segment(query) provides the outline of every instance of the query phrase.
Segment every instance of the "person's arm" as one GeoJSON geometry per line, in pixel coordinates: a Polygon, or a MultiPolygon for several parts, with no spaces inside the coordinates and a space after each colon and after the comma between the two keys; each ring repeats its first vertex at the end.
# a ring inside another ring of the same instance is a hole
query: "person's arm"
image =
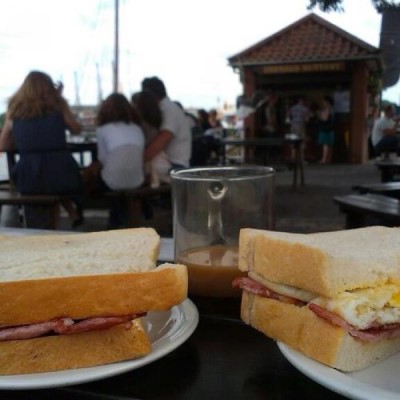
{"type": "Polygon", "coordinates": [[[399,125],[399,121],[400,120],[397,119],[393,120],[394,124],[390,126],[388,126],[382,130],[383,135],[386,136],[391,136],[396,134],[397,129],[399,125]]]}
{"type": "Polygon", "coordinates": [[[167,147],[167,146],[172,139],[173,137],[173,133],[167,130],[161,130],[157,136],[151,141],[145,149],[144,154],[144,161],[146,162],[151,160],[158,154],[167,147]]]}
{"type": "Polygon", "coordinates": [[[101,165],[104,165],[107,156],[106,151],[106,146],[105,141],[104,134],[102,131],[101,133],[98,127],[96,132],[97,142],[97,158],[101,165]]]}
{"type": "Polygon", "coordinates": [[[63,114],[64,120],[67,126],[71,133],[72,134],[78,134],[81,132],[82,128],[81,124],[76,120],[70,108],[66,102],[65,105],[63,109],[63,114]]]}
{"type": "Polygon", "coordinates": [[[7,115],[5,121],[5,122],[0,134],[0,151],[6,151],[14,149],[14,143],[12,135],[12,121],[7,115]]]}

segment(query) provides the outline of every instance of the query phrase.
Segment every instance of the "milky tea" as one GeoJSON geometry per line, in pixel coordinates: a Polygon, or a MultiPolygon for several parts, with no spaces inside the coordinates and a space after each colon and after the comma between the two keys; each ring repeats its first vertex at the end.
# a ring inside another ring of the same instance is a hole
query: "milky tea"
{"type": "Polygon", "coordinates": [[[241,228],[274,229],[274,171],[271,167],[257,166],[236,166],[234,167],[207,167],[180,169],[171,172],[173,203],[175,261],[184,264],[188,267],[189,283],[189,294],[197,296],[216,297],[233,297],[241,294],[240,289],[232,289],[232,281],[237,277],[245,275],[238,269],[238,257],[239,233],[241,228]]]}

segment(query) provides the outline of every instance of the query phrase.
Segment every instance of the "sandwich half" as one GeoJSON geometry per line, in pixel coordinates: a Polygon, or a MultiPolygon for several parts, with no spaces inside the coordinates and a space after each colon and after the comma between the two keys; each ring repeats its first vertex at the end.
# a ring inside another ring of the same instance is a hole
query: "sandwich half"
{"type": "Polygon", "coordinates": [[[248,272],[248,277],[236,279],[234,285],[243,289],[241,311],[243,321],[272,338],[281,341],[320,362],[343,371],[352,371],[364,368],[400,350],[400,238],[400,228],[370,227],[353,230],[310,234],[298,234],[248,229],[242,229],[240,233],[239,256],[239,269],[248,272]]]}
{"type": "Polygon", "coordinates": [[[187,298],[187,273],[185,265],[166,264],[156,267],[161,237],[151,228],[138,228],[103,232],[63,235],[13,237],[1,240],[0,279],[0,374],[14,374],[40,372],[92,366],[141,357],[151,352],[151,343],[139,319],[149,311],[167,310],[187,298]]]}

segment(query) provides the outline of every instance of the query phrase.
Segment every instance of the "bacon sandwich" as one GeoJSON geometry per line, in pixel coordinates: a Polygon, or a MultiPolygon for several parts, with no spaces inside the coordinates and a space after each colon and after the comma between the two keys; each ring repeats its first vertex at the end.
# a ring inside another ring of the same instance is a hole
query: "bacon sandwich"
{"type": "Polygon", "coordinates": [[[187,296],[187,273],[185,265],[166,264],[156,267],[161,237],[151,228],[139,228],[93,233],[0,238],[0,374],[17,374],[60,370],[105,364],[144,356],[151,351],[151,343],[140,320],[149,311],[167,310],[183,301],[187,296]]]}
{"type": "Polygon", "coordinates": [[[248,229],[242,229],[240,233],[239,256],[239,269],[248,272],[248,277],[235,279],[234,285],[243,289],[241,311],[243,321],[272,338],[282,342],[320,362],[343,371],[352,371],[362,369],[400,350],[400,229],[377,226],[350,230],[310,234],[298,234],[248,229]]]}

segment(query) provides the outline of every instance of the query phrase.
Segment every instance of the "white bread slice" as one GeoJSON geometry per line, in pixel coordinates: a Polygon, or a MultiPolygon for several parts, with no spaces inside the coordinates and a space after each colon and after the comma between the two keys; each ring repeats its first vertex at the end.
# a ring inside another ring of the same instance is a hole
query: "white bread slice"
{"type": "Polygon", "coordinates": [[[141,324],[140,320],[135,320],[130,330],[125,329],[123,325],[116,326],[105,330],[68,335],[50,336],[26,340],[17,340],[0,342],[0,374],[4,375],[32,373],[87,367],[106,364],[141,357],[151,352],[151,345],[147,335],[141,324]]]}
{"type": "Polygon", "coordinates": [[[373,343],[361,341],[352,337],[344,330],[335,326],[314,314],[307,306],[301,307],[251,294],[244,291],[242,296],[241,315],[243,321],[268,336],[276,340],[281,341],[308,356],[331,367],[344,371],[353,371],[365,368],[393,354],[397,353],[400,349],[400,338],[380,341],[373,343]]]}
{"type": "Polygon", "coordinates": [[[66,276],[105,274],[109,273],[146,271],[155,267],[160,248],[160,237],[153,228],[137,228],[133,229],[113,230],[100,232],[76,234],[33,236],[20,236],[1,241],[0,247],[1,256],[0,261],[0,282],[66,276]]]}
{"type": "Polygon", "coordinates": [[[299,234],[249,229],[242,229],[240,233],[239,248],[239,268],[243,271],[252,271],[271,281],[296,287],[328,297],[333,297],[342,291],[378,285],[386,282],[389,278],[400,279],[400,228],[371,227],[349,230],[310,234],[299,234]]]}

